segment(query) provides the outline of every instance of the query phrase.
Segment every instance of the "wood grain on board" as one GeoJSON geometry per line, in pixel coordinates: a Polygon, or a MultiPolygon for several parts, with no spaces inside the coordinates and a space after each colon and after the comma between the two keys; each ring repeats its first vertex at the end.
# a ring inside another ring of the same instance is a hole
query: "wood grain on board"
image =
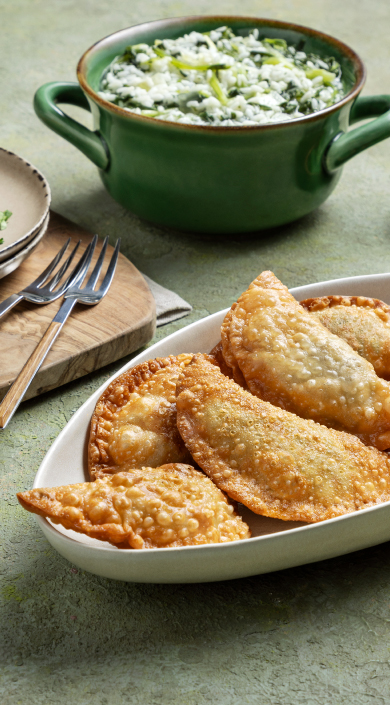
{"type": "MultiPolygon", "coordinates": [[[[155,301],[141,273],[120,253],[115,275],[109,291],[104,299],[94,307],[77,304],[26,394],[25,400],[71,381],[102,367],[138,349],[152,338],[155,330],[155,301]]],[[[23,301],[0,320],[0,400],[4,396],[46,330],[64,300],[60,299],[47,305],[36,305],[23,301]]],[[[52,211],[47,233],[40,244],[18,269],[0,281],[0,301],[21,290],[35,279],[53,258],[67,238],[71,237],[72,243],[81,242],[75,261],[79,258],[92,238],[92,234],[52,211]]],[[[108,246],[103,274],[114,248],[108,246]]],[[[101,244],[100,239],[93,260],[95,262],[99,253],[101,244]]]]}

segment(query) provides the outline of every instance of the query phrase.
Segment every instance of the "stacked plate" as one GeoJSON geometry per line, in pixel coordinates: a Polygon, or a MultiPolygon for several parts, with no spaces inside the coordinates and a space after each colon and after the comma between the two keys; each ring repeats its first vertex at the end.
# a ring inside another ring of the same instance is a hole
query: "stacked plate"
{"type": "Polygon", "coordinates": [[[0,231],[0,237],[3,241],[0,245],[0,279],[9,274],[17,268],[31,253],[43,238],[48,226],[51,195],[49,185],[43,176],[35,167],[16,155],[0,148],[0,211],[10,211],[12,214],[7,222],[6,228],[0,231]]]}

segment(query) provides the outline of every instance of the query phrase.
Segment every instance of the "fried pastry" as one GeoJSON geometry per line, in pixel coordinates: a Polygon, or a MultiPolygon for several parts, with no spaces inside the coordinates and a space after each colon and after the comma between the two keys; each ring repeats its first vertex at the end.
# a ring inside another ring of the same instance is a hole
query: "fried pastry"
{"type": "Polygon", "coordinates": [[[143,468],[104,477],[93,482],[50,488],[35,489],[17,494],[20,504],[29,511],[61,524],[66,528],[115,545],[120,548],[152,548],[188,546],[232,541],[250,537],[249,528],[235,512],[233,506],[207,476],[190,466],[181,464],[167,464],[158,468],[143,468]]]}
{"type": "Polygon", "coordinates": [[[390,384],[377,376],[372,365],[351,348],[344,340],[327,330],[318,319],[300,305],[272,272],[262,272],[241,296],[227,320],[223,335],[223,354],[226,361],[224,336],[228,341],[231,352],[244,377],[250,391],[255,395],[284,409],[338,430],[344,430],[358,436],[366,445],[373,445],[382,450],[390,447],[390,384]]]}
{"type": "Polygon", "coordinates": [[[225,360],[223,356],[222,347],[222,342],[220,341],[209,353],[210,357],[213,358],[223,374],[233,379],[232,369],[227,365],[225,360]]]}
{"type": "Polygon", "coordinates": [[[257,398],[223,375],[199,353],[180,375],[177,386],[177,424],[184,441],[198,464],[224,492],[256,513],[284,520],[317,522],[390,500],[390,457],[376,449],[367,447],[355,436],[328,428],[310,420],[306,420],[257,398]]]}
{"type": "Polygon", "coordinates": [[[243,374],[234,355],[230,342],[230,327],[234,311],[237,306],[237,302],[232,305],[231,309],[227,313],[221,327],[221,353],[226,366],[231,369],[231,373],[227,375],[234,379],[238,384],[244,388],[248,388],[243,374]]]}
{"type": "Polygon", "coordinates": [[[191,458],[177,430],[175,392],[177,378],[185,365],[189,364],[193,354],[182,354],[148,361],[140,364],[119,376],[108,386],[99,399],[92,417],[88,456],[90,477],[93,480],[107,473],[112,474],[126,466],[126,469],[147,466],[157,467],[165,463],[191,462],[191,458]]]}
{"type": "Polygon", "coordinates": [[[358,354],[370,362],[373,366],[377,375],[390,381],[390,306],[380,300],[361,296],[330,296],[313,298],[300,302],[302,306],[318,319],[329,331],[345,340],[358,354]]]}

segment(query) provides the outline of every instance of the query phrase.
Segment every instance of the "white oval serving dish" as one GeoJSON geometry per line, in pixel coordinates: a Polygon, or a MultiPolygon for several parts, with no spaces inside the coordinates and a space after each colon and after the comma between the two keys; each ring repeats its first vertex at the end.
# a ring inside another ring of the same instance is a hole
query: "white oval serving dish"
{"type": "MultiPolygon", "coordinates": [[[[381,543],[390,539],[390,501],[383,504],[319,523],[306,525],[295,522],[285,522],[256,515],[245,508],[243,516],[252,529],[252,538],[231,543],[179,548],[124,550],[64,529],[40,517],[35,518],[51,545],[63,556],[81,568],[104,577],[133,582],[168,583],[184,583],[226,580],[274,571],[334,557],[381,543]]],[[[86,449],[88,440],[90,420],[97,398],[116,375],[99,388],[75,414],[53,444],[43,461],[35,478],[34,487],[54,486],[87,481],[86,449]]],[[[143,352],[122,368],[118,374],[143,361],[157,357],[186,352],[209,352],[220,339],[220,326],[226,311],[220,311],[173,334],[143,352]]],[[[379,274],[328,281],[292,289],[291,293],[299,300],[316,296],[335,294],[371,296],[390,303],[390,274],[379,274]]]]}

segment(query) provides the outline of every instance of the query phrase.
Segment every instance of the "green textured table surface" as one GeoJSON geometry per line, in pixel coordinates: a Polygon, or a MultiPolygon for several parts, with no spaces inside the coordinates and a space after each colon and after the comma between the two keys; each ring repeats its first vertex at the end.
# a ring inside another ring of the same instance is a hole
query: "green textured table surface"
{"type": "MultiPolygon", "coordinates": [[[[185,705],[253,703],[276,705],[390,704],[389,634],[390,630],[390,544],[386,544],[337,559],[277,573],[229,582],[203,585],[134,585],[103,579],[77,569],[53,551],[37,527],[33,517],[18,506],[14,492],[30,488],[37,469],[51,443],[75,411],[101,383],[126,360],[22,405],[0,440],[1,521],[0,596],[0,701],[5,705],[28,704],[123,705],[185,705]]],[[[73,80],[78,57],[95,41],[110,32],[142,21],[185,14],[223,12],[271,17],[309,25],[334,35],[352,46],[363,57],[369,71],[364,95],[390,92],[389,0],[240,0],[197,1],[196,7],[190,0],[18,0],[0,0],[1,56],[0,144],[35,164],[50,180],[55,210],[98,234],[123,237],[123,251],[144,273],[188,299],[195,308],[190,317],[159,329],[156,340],[183,326],[231,304],[259,271],[270,267],[289,287],[342,276],[386,271],[390,261],[390,139],[350,161],[334,194],[317,212],[292,225],[268,233],[227,239],[184,235],[149,225],[121,209],[105,192],[94,167],[77,150],[43,126],[33,114],[32,96],[40,84],[52,80],[73,80]]]]}

